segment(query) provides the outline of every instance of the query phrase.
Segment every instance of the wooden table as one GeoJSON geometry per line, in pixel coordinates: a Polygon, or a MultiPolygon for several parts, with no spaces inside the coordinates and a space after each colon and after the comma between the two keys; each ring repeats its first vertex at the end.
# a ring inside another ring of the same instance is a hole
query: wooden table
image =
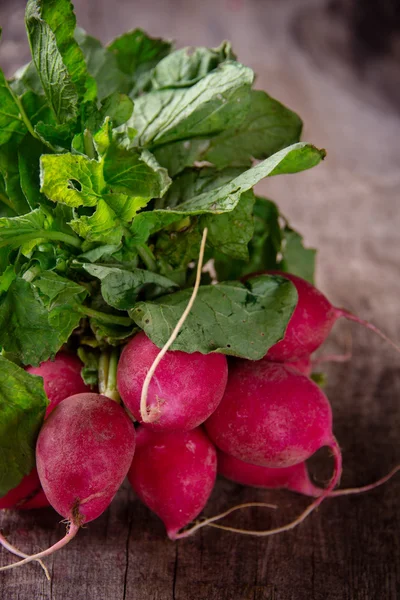
{"type": "MultiPolygon", "coordinates": [[[[224,38],[231,39],[240,58],[258,72],[258,85],[300,113],[305,121],[304,139],[328,148],[328,157],[322,166],[301,175],[275,178],[261,185],[259,190],[275,199],[291,221],[305,236],[307,243],[319,248],[318,283],[332,300],[375,322],[395,340],[400,341],[399,305],[400,291],[400,212],[398,208],[400,177],[400,123],[396,107],[371,84],[370,72],[381,74],[382,87],[391,77],[374,61],[361,78],[348,63],[349,36],[338,15],[328,16],[318,0],[299,3],[295,0],[242,2],[238,0],[190,2],[156,0],[149,2],[79,0],[75,2],[80,25],[105,40],[139,24],[152,34],[176,38],[179,44],[217,45],[224,38]]],[[[49,584],[37,564],[0,575],[1,600],[396,600],[400,599],[399,476],[388,484],[365,495],[328,500],[293,532],[264,539],[239,536],[208,528],[192,538],[175,544],[166,539],[161,522],[139,503],[125,486],[107,512],[88,527],[66,548],[46,561],[52,576],[49,584]]],[[[377,337],[353,324],[337,324],[326,351],[341,352],[351,331],[354,356],[350,363],[327,366],[328,382],[326,390],[333,406],[335,431],[344,454],[343,486],[363,485],[380,477],[400,461],[400,357],[377,337]]],[[[209,515],[246,500],[271,501],[279,505],[279,511],[252,509],[230,520],[246,528],[267,528],[290,520],[306,507],[309,500],[288,492],[266,492],[219,481],[205,514],[209,515]]],[[[65,532],[58,516],[50,510],[24,514],[11,512],[0,516],[0,524],[13,542],[29,554],[53,544],[65,532]]],[[[2,0],[0,12],[5,39],[0,50],[0,64],[9,73],[28,58],[23,33],[23,0],[2,0]]],[[[316,469],[319,479],[329,476],[317,460],[316,469]]],[[[5,552],[0,554],[2,565],[10,560],[5,552]]],[[[321,462],[330,464],[325,454],[321,462]]]]}

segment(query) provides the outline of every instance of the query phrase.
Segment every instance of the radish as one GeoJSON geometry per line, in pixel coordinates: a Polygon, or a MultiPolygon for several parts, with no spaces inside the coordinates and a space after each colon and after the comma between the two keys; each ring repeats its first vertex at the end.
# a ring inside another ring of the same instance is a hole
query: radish
{"type": "MultiPolygon", "coordinates": [[[[349,311],[332,306],[326,297],[310,283],[299,277],[289,273],[278,271],[266,271],[258,274],[278,275],[288,279],[295,285],[298,295],[298,302],[287,327],[284,338],[269,349],[266,356],[269,360],[283,362],[312,354],[327,338],[335,322],[341,317],[354,321],[373,331],[388,342],[398,351],[400,350],[391,340],[372,324],[354,315],[349,311]]],[[[256,274],[245,275],[244,281],[256,274]]]]}
{"type": "Polygon", "coordinates": [[[24,509],[41,508],[49,506],[49,502],[43,492],[36,468],[33,468],[31,472],[23,478],[19,485],[17,486],[0,499],[0,509],[8,509],[12,508],[19,509],[24,509]]]}
{"type": "Polygon", "coordinates": [[[218,462],[218,473],[228,479],[246,486],[273,489],[279,489],[283,488],[309,496],[314,497],[319,497],[325,490],[316,486],[311,482],[305,462],[298,463],[289,467],[281,468],[272,468],[249,464],[219,450],[217,451],[218,462]]]}
{"type": "Polygon", "coordinates": [[[44,491],[52,507],[69,521],[69,530],[64,538],[46,550],[14,564],[1,567],[2,571],[47,556],[66,545],[76,534],[82,525],[95,519],[108,507],[123,481],[131,464],[135,447],[135,430],[131,421],[121,406],[107,397],[92,393],[84,393],[69,397],[59,404],[42,427],[37,442],[36,456],[38,473],[44,491]]]}
{"type": "Polygon", "coordinates": [[[238,533],[257,536],[269,536],[293,529],[305,519],[335,488],[340,478],[342,467],[342,459],[340,449],[332,431],[332,417],[330,405],[326,397],[316,384],[304,375],[282,363],[274,363],[263,360],[255,362],[236,360],[230,368],[227,387],[220,405],[207,421],[205,425],[211,440],[223,451],[246,462],[272,468],[292,467],[303,462],[323,446],[330,447],[335,461],[334,472],[328,485],[303,513],[292,522],[267,531],[248,531],[221,525],[214,522],[238,509],[256,504],[248,504],[234,507],[222,514],[208,519],[179,534],[180,537],[187,537],[203,526],[208,525],[238,533]]]}
{"type": "MultiPolygon", "coordinates": [[[[305,462],[294,465],[289,467],[277,469],[254,465],[244,462],[219,450],[217,451],[218,463],[218,473],[231,481],[244,485],[252,487],[271,489],[280,489],[284,488],[308,496],[315,497],[319,497],[324,493],[324,489],[314,485],[310,479],[307,467],[305,462]]],[[[359,487],[339,489],[333,491],[328,495],[331,497],[363,493],[376,488],[390,480],[400,469],[399,464],[391,470],[388,474],[373,483],[359,487]]]]}
{"type": "Polygon", "coordinates": [[[253,362],[238,360],[231,365],[226,391],[220,405],[206,423],[206,428],[212,441],[222,450],[246,462],[274,468],[287,467],[304,461],[323,446],[331,446],[336,455],[339,451],[332,434],[332,414],[328,400],[318,386],[308,378],[285,364],[262,361],[253,362]]]}
{"type": "MultiPolygon", "coordinates": [[[[30,366],[25,369],[28,373],[42,377],[45,391],[49,400],[49,404],[46,411],[45,418],[49,415],[60,402],[69,396],[83,392],[90,392],[90,387],[85,384],[81,376],[82,363],[76,355],[60,351],[53,361],[44,361],[37,367],[30,366]]],[[[0,509],[12,508],[19,509],[30,509],[48,507],[49,503],[42,489],[36,467],[28,475],[24,477],[18,486],[8,492],[4,497],[0,498],[0,509]]]]}
{"type": "Polygon", "coordinates": [[[62,351],[57,353],[54,361],[49,360],[41,363],[38,367],[29,366],[25,370],[31,374],[43,377],[44,388],[50,403],[46,412],[46,418],[60,402],[69,396],[80,393],[91,392],[90,386],[86,385],[81,376],[82,363],[76,355],[62,351]]]}
{"type": "MultiPolygon", "coordinates": [[[[221,354],[202,354],[198,352],[190,354],[179,351],[170,351],[165,353],[156,370],[149,385],[147,403],[154,416],[150,423],[146,421],[143,425],[157,431],[182,431],[194,429],[206,420],[217,407],[222,398],[227,382],[228,370],[226,357],[221,354]]],[[[124,347],[119,361],[117,375],[117,388],[125,405],[138,421],[143,422],[141,406],[141,398],[146,376],[161,350],[141,331],[124,347]]]]}
{"type": "Polygon", "coordinates": [[[135,492],[144,503],[163,520],[169,539],[176,539],[178,531],[196,517],[204,507],[212,491],[216,477],[217,465],[216,450],[202,429],[198,428],[187,432],[172,432],[164,433],[154,432],[141,426],[137,433],[137,447],[128,476],[130,482],[135,492]]]}

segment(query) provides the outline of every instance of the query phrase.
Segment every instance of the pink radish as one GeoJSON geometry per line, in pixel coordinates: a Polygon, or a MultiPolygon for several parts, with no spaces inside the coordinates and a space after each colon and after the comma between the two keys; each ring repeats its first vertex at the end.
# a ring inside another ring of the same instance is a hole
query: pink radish
{"type": "Polygon", "coordinates": [[[68,543],[76,534],[82,525],[95,519],[108,507],[127,474],[133,457],[135,446],[135,430],[131,421],[121,406],[107,397],[92,393],[73,395],[59,404],[44,424],[38,437],[36,455],[39,477],[44,491],[52,507],[69,521],[69,530],[65,537],[48,549],[15,564],[2,567],[0,571],[48,556],[68,543]]]}
{"type": "Polygon", "coordinates": [[[58,352],[53,362],[49,360],[41,363],[38,367],[34,367],[30,366],[26,368],[29,373],[40,376],[43,378],[45,392],[50,402],[46,412],[46,418],[50,413],[62,400],[72,395],[80,393],[91,392],[90,386],[86,385],[81,376],[82,363],[76,355],[65,352],[58,352]]]}
{"type": "Polygon", "coordinates": [[[34,468],[29,474],[24,477],[18,486],[11,490],[4,496],[0,500],[0,509],[8,509],[12,508],[19,509],[23,509],[42,508],[50,505],[43,492],[36,468],[34,468]]]}
{"type": "Polygon", "coordinates": [[[283,488],[309,496],[314,497],[319,497],[325,490],[316,486],[310,480],[306,464],[307,463],[303,462],[284,468],[272,468],[249,464],[219,450],[217,451],[218,462],[218,473],[228,479],[246,486],[273,489],[279,489],[283,488]]]}
{"type": "MultiPolygon", "coordinates": [[[[319,497],[324,493],[324,489],[314,485],[310,479],[307,468],[306,463],[299,463],[290,467],[277,469],[254,465],[244,462],[219,450],[217,451],[218,461],[218,473],[228,479],[237,483],[252,487],[271,489],[280,489],[284,488],[308,496],[315,497],[319,497]]],[[[396,466],[386,475],[380,479],[370,484],[359,487],[339,489],[332,491],[328,497],[336,497],[340,496],[364,493],[372,490],[390,480],[396,473],[400,471],[400,466],[396,466]]]]}
{"type": "MultiPolygon", "coordinates": [[[[287,327],[284,338],[268,350],[266,356],[269,360],[283,362],[312,354],[327,338],[335,322],[341,317],[354,321],[373,331],[388,342],[398,351],[400,350],[391,340],[372,324],[354,315],[347,310],[334,307],[325,296],[310,283],[299,277],[289,273],[277,271],[265,271],[256,275],[267,274],[277,275],[287,278],[295,285],[298,295],[298,302],[287,327]]],[[[244,281],[250,277],[254,277],[256,273],[245,276],[244,281]]]]}
{"type": "MultiPolygon", "coordinates": [[[[82,363],[76,355],[60,351],[56,356],[53,362],[49,360],[41,363],[38,367],[26,367],[27,372],[42,377],[45,391],[49,401],[45,417],[46,418],[59,403],[69,396],[84,392],[90,392],[90,387],[85,384],[81,376],[82,363]]],[[[42,508],[50,505],[42,490],[36,467],[20,482],[17,487],[9,491],[0,501],[0,509],[10,508],[25,509],[42,508]]]]}
{"type": "MultiPolygon", "coordinates": [[[[156,418],[151,422],[145,422],[143,426],[159,431],[183,431],[193,429],[205,421],[217,407],[223,395],[226,385],[228,371],[226,357],[221,354],[210,354],[204,355],[198,352],[190,354],[179,351],[168,351],[159,363],[150,383],[148,391],[147,403],[156,418]]],[[[118,390],[125,405],[137,420],[142,422],[140,407],[141,395],[146,376],[161,350],[141,331],[124,347],[118,364],[117,381],[118,390]]]]}
{"type": "Polygon", "coordinates": [[[188,432],[178,432],[158,433],[140,426],[137,435],[137,447],[128,476],[130,482],[135,492],[144,503],[163,520],[169,539],[176,539],[178,531],[194,519],[204,507],[212,491],[216,476],[217,465],[216,450],[202,429],[198,428],[188,432]]]}
{"type": "Polygon", "coordinates": [[[213,442],[222,450],[246,462],[274,468],[286,467],[302,462],[323,446],[330,446],[338,452],[337,445],[332,434],[332,417],[330,405],[326,397],[317,385],[308,378],[284,364],[265,361],[254,362],[237,360],[230,367],[228,383],[224,396],[219,406],[206,423],[206,428],[213,442]]]}

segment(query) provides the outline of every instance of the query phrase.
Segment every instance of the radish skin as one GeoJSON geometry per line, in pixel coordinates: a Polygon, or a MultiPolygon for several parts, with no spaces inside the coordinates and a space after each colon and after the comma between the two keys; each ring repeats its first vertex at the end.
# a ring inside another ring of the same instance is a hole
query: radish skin
{"type": "Polygon", "coordinates": [[[163,520],[169,539],[176,539],[178,531],[192,521],[203,509],[212,491],[216,479],[217,465],[216,450],[202,429],[198,428],[188,432],[157,433],[140,426],[137,435],[137,447],[128,476],[133,489],[143,503],[163,520]]]}
{"type": "Polygon", "coordinates": [[[118,390],[125,405],[135,418],[145,426],[155,431],[187,431],[195,428],[205,421],[214,411],[220,402],[225,390],[228,374],[227,360],[223,354],[210,354],[204,355],[198,352],[190,354],[179,351],[168,351],[158,365],[149,385],[147,400],[147,406],[153,413],[157,413],[156,420],[143,422],[140,406],[141,394],[146,375],[161,350],[146,336],[144,332],[140,332],[124,347],[118,364],[117,381],[118,390]]]}
{"type": "Polygon", "coordinates": [[[42,363],[37,367],[28,366],[25,371],[43,378],[44,388],[49,401],[45,417],[47,417],[61,401],[70,396],[80,393],[91,392],[90,386],[86,385],[83,380],[81,375],[81,371],[83,364],[77,356],[73,354],[65,352],[58,352],[53,362],[49,360],[42,363]]]}
{"type": "Polygon", "coordinates": [[[254,362],[242,360],[237,360],[230,365],[228,382],[224,396],[219,406],[207,421],[205,425],[211,440],[223,451],[246,462],[272,468],[288,467],[303,462],[323,446],[330,446],[332,441],[332,414],[329,401],[319,387],[307,377],[282,363],[274,363],[262,360],[254,362]]]}
{"type": "Polygon", "coordinates": [[[107,397],[92,393],[73,395],[59,404],[44,424],[38,437],[36,453],[38,474],[44,491],[50,503],[69,523],[66,536],[46,550],[16,563],[0,568],[0,572],[49,555],[66,545],[76,534],[81,526],[98,517],[108,507],[127,474],[132,461],[135,447],[135,430],[128,416],[121,406],[107,397]]]}

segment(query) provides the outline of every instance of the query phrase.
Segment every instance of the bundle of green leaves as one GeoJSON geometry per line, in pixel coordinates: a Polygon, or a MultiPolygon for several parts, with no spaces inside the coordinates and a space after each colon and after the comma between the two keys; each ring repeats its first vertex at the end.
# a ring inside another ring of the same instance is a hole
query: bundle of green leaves
{"type": "Polygon", "coordinates": [[[174,49],[172,42],[151,38],[139,29],[126,33],[106,46],[77,27],[70,0],[28,0],[26,11],[26,27],[33,60],[8,80],[0,70],[0,337],[2,377],[0,383],[0,439],[6,439],[11,429],[27,446],[6,459],[16,470],[0,488],[1,495],[32,468],[34,441],[45,411],[46,397],[29,384],[23,365],[35,365],[54,356],[65,343],[78,350],[85,363],[84,376],[93,384],[97,352],[111,345],[120,345],[141,328],[160,347],[166,342],[187,303],[194,280],[194,268],[204,227],[208,228],[206,259],[213,266],[204,275],[195,305],[172,348],[190,352],[220,352],[252,359],[261,358],[282,336],[298,299],[293,284],[280,277],[257,277],[240,284],[242,275],[268,269],[288,270],[307,279],[313,279],[315,251],[303,248],[301,236],[292,229],[271,200],[256,197],[252,187],[265,177],[307,170],[323,160],[325,152],[299,140],[303,123],[297,115],[264,92],[253,89],[254,71],[238,62],[228,42],[213,50],[205,47],[174,49]]]}

